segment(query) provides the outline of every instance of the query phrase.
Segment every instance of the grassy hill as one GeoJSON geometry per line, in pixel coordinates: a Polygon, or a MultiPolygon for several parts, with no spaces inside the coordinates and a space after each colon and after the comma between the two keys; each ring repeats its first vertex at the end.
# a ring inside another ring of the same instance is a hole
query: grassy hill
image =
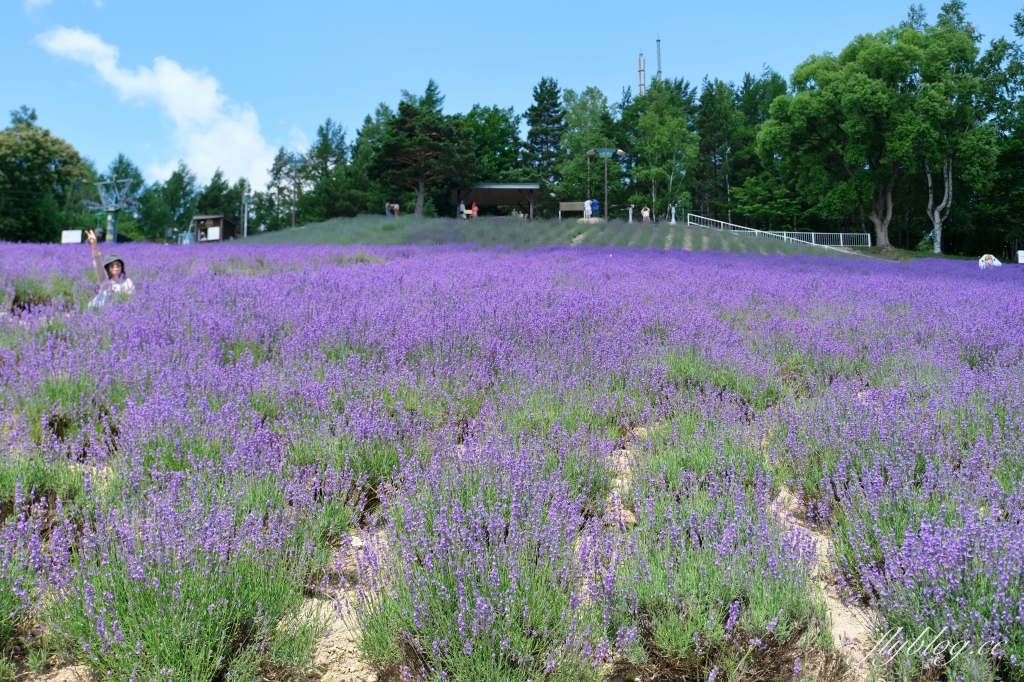
{"type": "Polygon", "coordinates": [[[581,223],[574,219],[561,222],[550,220],[525,221],[511,218],[481,218],[469,221],[444,218],[419,218],[409,216],[393,219],[380,216],[361,216],[356,218],[341,218],[290,229],[250,236],[246,242],[259,244],[420,245],[455,243],[474,243],[481,246],[503,246],[518,248],[557,245],[578,245],[722,251],[843,256],[836,251],[691,227],[683,225],[628,223],[617,221],[606,223],[581,223]]]}

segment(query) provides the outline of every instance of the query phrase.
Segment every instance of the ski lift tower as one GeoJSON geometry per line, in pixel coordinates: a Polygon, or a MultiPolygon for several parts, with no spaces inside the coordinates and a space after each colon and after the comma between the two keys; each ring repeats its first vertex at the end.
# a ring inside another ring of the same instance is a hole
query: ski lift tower
{"type": "Polygon", "coordinates": [[[131,179],[120,179],[115,178],[111,180],[93,183],[100,196],[100,203],[89,201],[84,202],[87,208],[100,212],[105,211],[107,216],[105,234],[105,242],[117,242],[117,227],[119,214],[122,210],[139,208],[139,204],[130,191],[131,179]]]}

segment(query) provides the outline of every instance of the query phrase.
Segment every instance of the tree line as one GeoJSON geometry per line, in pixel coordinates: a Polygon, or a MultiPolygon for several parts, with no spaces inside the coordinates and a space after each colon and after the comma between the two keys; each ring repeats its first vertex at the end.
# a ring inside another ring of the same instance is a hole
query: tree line
{"type": "MultiPolygon", "coordinates": [[[[921,5],[912,6],[905,21],[878,33],[858,36],[838,54],[813,55],[797,67],[788,81],[769,67],[736,83],[706,77],[698,86],[674,77],[653,81],[642,97],[625,88],[616,102],[593,86],[576,92],[545,76],[533,89],[533,104],[521,115],[509,107],[475,105],[466,113],[446,113],[441,89],[431,80],[422,95],[404,92],[396,108],[382,102],[363,122],[350,143],[344,129],[328,117],[304,152],[278,150],[266,186],[253,192],[249,224],[270,230],[342,216],[383,212],[384,202],[395,201],[414,214],[454,216],[451,188],[476,182],[538,182],[542,185],[539,215],[553,215],[558,202],[604,197],[604,165],[586,153],[594,147],[615,147],[625,152],[609,166],[609,215],[624,218],[628,206],[649,206],[660,220],[673,208],[762,229],[871,232],[877,245],[962,254],[997,253],[1005,255],[1024,246],[1024,47],[1024,11],[1013,18],[1014,39],[998,38],[985,45],[962,0],[944,3],[933,24],[921,5]]],[[[166,181],[147,184],[138,168],[122,154],[101,173],[66,143],[39,126],[34,111],[23,106],[0,134],[0,239],[51,241],[69,226],[87,226],[93,218],[80,207],[95,179],[131,178],[141,207],[121,220],[120,231],[138,239],[159,239],[188,228],[192,213],[223,214],[239,222],[246,180],[230,184],[219,170],[206,186],[182,163],[166,181]]]]}

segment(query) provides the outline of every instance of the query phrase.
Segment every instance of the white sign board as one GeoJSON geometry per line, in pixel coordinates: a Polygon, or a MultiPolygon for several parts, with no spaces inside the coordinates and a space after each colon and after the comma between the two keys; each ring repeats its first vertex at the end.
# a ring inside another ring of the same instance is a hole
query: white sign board
{"type": "Polygon", "coordinates": [[[206,240],[211,241],[220,240],[221,227],[211,227],[207,228],[206,235],[206,240]]]}
{"type": "Polygon", "coordinates": [[[1017,252],[1018,258],[1018,263],[1023,264],[1024,264],[1024,250],[1020,250],[1017,252]]]}
{"type": "Polygon", "coordinates": [[[82,242],[82,230],[62,230],[61,243],[64,244],[77,244],[82,242]]]}

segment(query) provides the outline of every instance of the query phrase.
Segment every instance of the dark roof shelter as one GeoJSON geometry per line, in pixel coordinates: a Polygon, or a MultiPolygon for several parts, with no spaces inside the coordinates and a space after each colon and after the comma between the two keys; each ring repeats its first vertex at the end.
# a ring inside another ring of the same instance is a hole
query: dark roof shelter
{"type": "Polygon", "coordinates": [[[222,241],[234,238],[236,230],[236,223],[223,215],[192,215],[192,229],[199,242],[205,242],[222,241]]]}
{"type": "Polygon", "coordinates": [[[532,220],[534,205],[539,201],[540,183],[482,183],[473,185],[469,188],[458,187],[452,190],[453,202],[456,206],[461,202],[471,204],[475,202],[478,206],[518,206],[529,205],[529,216],[532,220]]]}

